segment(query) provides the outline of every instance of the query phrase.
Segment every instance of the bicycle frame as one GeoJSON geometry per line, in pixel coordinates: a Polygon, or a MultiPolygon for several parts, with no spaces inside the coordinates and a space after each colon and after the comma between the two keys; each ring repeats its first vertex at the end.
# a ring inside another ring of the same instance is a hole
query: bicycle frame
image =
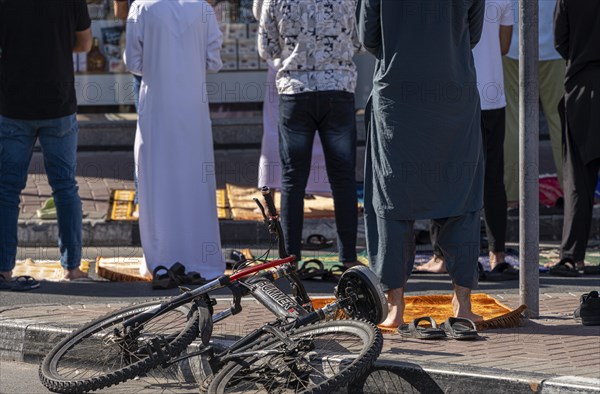
{"type": "Polygon", "coordinates": [[[229,276],[224,275],[193,290],[187,290],[182,294],[123,322],[126,331],[140,326],[148,319],[174,307],[178,307],[202,298],[207,304],[212,306],[212,302],[208,297],[209,292],[228,286],[234,295],[234,305],[230,308],[218,313],[212,317],[213,324],[241,311],[240,301],[241,297],[250,294],[279,318],[289,318],[298,319],[297,323],[303,325],[323,317],[323,313],[332,313],[321,311],[315,315],[310,304],[310,299],[302,283],[295,272],[295,256],[288,256],[285,248],[283,234],[271,192],[268,187],[262,187],[262,193],[267,207],[268,217],[263,206],[258,200],[254,199],[262,213],[265,223],[268,227],[270,232],[277,236],[279,253],[281,258],[246,268],[236,272],[229,276]],[[293,299],[273,285],[273,281],[284,276],[290,281],[294,295],[293,299]],[[246,283],[242,280],[252,276],[246,283]],[[310,311],[305,309],[308,304],[310,311]]]}

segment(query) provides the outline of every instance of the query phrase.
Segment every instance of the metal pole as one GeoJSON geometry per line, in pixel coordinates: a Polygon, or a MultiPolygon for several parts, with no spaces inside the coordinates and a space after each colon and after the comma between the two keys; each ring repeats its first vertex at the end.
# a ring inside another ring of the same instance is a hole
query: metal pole
{"type": "Polygon", "coordinates": [[[520,225],[520,281],[519,286],[521,303],[528,305],[528,317],[533,318],[539,317],[539,165],[539,103],[538,60],[539,47],[538,36],[538,0],[519,0],[519,145],[520,225]]]}

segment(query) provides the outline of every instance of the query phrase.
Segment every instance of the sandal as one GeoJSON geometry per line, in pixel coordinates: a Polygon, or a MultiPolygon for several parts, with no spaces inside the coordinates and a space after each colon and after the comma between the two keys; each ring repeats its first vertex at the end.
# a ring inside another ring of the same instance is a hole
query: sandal
{"type": "Polygon", "coordinates": [[[412,338],[423,340],[428,340],[441,339],[446,337],[446,332],[438,327],[434,319],[428,316],[418,318],[414,319],[410,324],[403,324],[398,327],[398,331],[403,337],[412,338]],[[431,327],[425,327],[418,324],[422,322],[429,322],[431,325],[431,327]]]}
{"type": "Polygon", "coordinates": [[[319,250],[327,248],[333,246],[333,241],[327,240],[327,238],[320,234],[312,234],[307,237],[306,242],[302,244],[302,249],[307,250],[319,250]]]}
{"type": "Polygon", "coordinates": [[[313,279],[317,277],[323,278],[326,274],[327,275],[329,271],[324,269],[324,265],[320,260],[316,259],[309,259],[311,260],[304,261],[301,265],[297,272],[298,275],[301,280],[313,279]]]}
{"type": "Polygon", "coordinates": [[[484,280],[489,281],[498,281],[517,280],[519,277],[519,271],[513,267],[513,266],[506,262],[502,262],[497,264],[493,269],[485,274],[484,280]]]}
{"type": "Polygon", "coordinates": [[[449,317],[440,327],[445,333],[448,338],[459,340],[471,340],[479,338],[475,323],[469,319],[465,318],[457,317],[449,317]]]}
{"type": "Polygon", "coordinates": [[[554,266],[549,270],[549,274],[551,275],[565,277],[577,277],[580,275],[575,264],[573,260],[569,258],[563,258],[554,266]]]}
{"type": "Polygon", "coordinates": [[[181,279],[181,283],[187,285],[202,285],[210,281],[201,276],[201,274],[197,272],[191,271],[193,272],[189,272],[183,276],[179,277],[181,279]]]}
{"type": "Polygon", "coordinates": [[[328,269],[327,273],[323,279],[333,282],[338,282],[343,273],[349,269],[349,268],[342,264],[337,264],[328,269]]]}
{"type": "Polygon", "coordinates": [[[21,291],[26,291],[41,287],[40,286],[40,282],[31,276],[25,275],[15,277],[11,280],[7,280],[3,275],[0,275],[0,289],[20,292],[21,291]]]}
{"type": "Polygon", "coordinates": [[[225,257],[227,267],[232,269],[237,267],[239,265],[238,264],[242,263],[247,260],[246,256],[243,252],[234,249],[225,254],[227,255],[225,257]]]}
{"type": "Polygon", "coordinates": [[[170,289],[178,287],[181,283],[180,277],[177,276],[172,270],[165,267],[161,265],[156,267],[153,271],[152,276],[152,289],[162,290],[166,289],[170,289]],[[163,271],[166,273],[159,273],[163,271]]]}

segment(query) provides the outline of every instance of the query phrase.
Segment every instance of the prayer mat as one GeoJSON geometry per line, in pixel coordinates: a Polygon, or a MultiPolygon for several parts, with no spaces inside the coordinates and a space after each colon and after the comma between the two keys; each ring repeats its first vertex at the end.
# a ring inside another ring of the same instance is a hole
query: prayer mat
{"type": "MultiPolygon", "coordinates": [[[[135,192],[134,190],[112,190],[109,202],[109,211],[107,215],[109,221],[137,221],[138,217],[133,215],[137,210],[137,204],[134,204],[135,192]]],[[[228,201],[225,189],[217,189],[216,195],[218,219],[231,219],[231,212],[229,208],[228,201]]]]}
{"type": "MultiPolygon", "coordinates": [[[[508,328],[518,326],[520,321],[520,313],[525,309],[522,307],[513,310],[494,298],[486,294],[481,293],[479,294],[473,294],[471,298],[473,312],[484,317],[484,322],[477,324],[478,329],[489,328],[508,328]]],[[[404,315],[404,322],[411,322],[418,317],[428,316],[432,317],[438,325],[446,321],[447,318],[453,316],[452,303],[452,294],[445,294],[441,295],[433,295],[405,296],[406,305],[404,315]]],[[[336,300],[333,298],[314,298],[312,301],[313,307],[320,308],[329,303],[336,300]]],[[[397,333],[397,331],[389,328],[381,328],[384,333],[397,333]]]]}
{"type": "MultiPolygon", "coordinates": [[[[59,261],[55,260],[34,260],[29,258],[24,260],[18,260],[12,273],[13,277],[24,275],[27,275],[32,277],[39,281],[43,280],[50,281],[61,281],[63,278],[63,269],[59,261]]],[[[89,269],[89,262],[82,259],[80,268],[83,272],[87,273],[89,269]]]]}
{"type": "MultiPolygon", "coordinates": [[[[263,217],[253,198],[257,198],[264,206],[264,200],[259,189],[255,187],[250,187],[226,184],[227,195],[232,213],[233,220],[243,220],[262,221],[263,217]]],[[[304,218],[330,218],[334,217],[333,197],[329,196],[315,195],[311,194],[304,198],[304,218]]],[[[280,200],[281,194],[277,191],[273,191],[275,203],[278,210],[281,208],[280,200]]]]}
{"type": "Polygon", "coordinates": [[[129,282],[140,281],[149,282],[153,279],[150,277],[145,277],[140,274],[139,269],[143,259],[140,257],[127,257],[107,258],[98,256],[96,260],[95,269],[97,275],[110,281],[123,282],[129,282]]]}

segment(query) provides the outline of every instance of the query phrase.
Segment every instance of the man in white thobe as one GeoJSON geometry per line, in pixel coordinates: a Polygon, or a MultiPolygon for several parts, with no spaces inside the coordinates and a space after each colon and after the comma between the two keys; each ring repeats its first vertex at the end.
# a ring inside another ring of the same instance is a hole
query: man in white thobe
{"type": "Polygon", "coordinates": [[[176,262],[183,264],[187,271],[199,272],[204,278],[212,278],[224,274],[225,264],[222,254],[216,206],[216,187],[212,133],[206,89],[206,72],[218,72],[222,66],[219,51],[223,40],[212,7],[203,0],[147,0],[133,2],[127,21],[127,41],[125,57],[126,66],[131,73],[142,76],[139,101],[139,113],[134,152],[139,182],[139,219],[141,240],[146,263],[139,270],[146,276],[161,265],[169,267],[176,262]]]}

